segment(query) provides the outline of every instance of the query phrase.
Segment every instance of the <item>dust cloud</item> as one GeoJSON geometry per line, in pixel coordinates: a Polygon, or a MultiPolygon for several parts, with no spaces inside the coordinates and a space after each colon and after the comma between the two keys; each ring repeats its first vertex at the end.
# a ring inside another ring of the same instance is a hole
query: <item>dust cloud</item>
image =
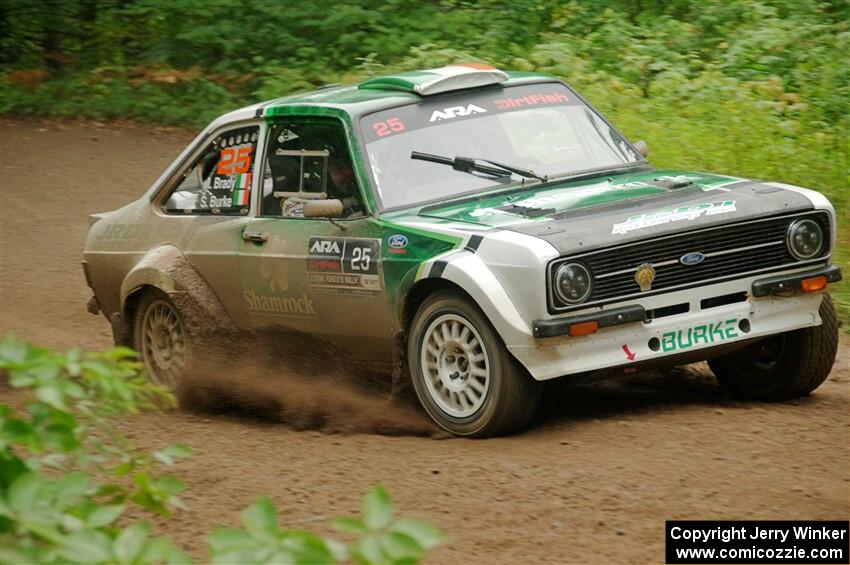
{"type": "Polygon", "coordinates": [[[252,337],[241,334],[233,340],[222,338],[205,338],[193,352],[186,377],[177,392],[182,409],[207,413],[225,413],[283,423],[297,429],[309,429],[332,433],[378,433],[384,435],[400,435],[444,437],[443,433],[420,411],[410,386],[400,392],[391,390],[392,374],[366,366],[361,366],[346,360],[345,355],[329,344],[294,334],[279,334],[273,338],[252,337]]]}

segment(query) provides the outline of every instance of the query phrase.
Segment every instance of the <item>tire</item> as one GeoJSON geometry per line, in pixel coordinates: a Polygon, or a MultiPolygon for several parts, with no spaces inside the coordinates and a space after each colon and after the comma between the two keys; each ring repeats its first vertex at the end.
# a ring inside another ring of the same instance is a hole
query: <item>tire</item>
{"type": "Polygon", "coordinates": [[[157,290],[148,290],[142,297],[135,311],[133,336],[135,348],[138,352],[152,382],[165,388],[179,397],[184,392],[187,373],[191,363],[192,349],[185,319],[172,300],[165,294],[157,290]]]}
{"type": "Polygon", "coordinates": [[[501,339],[483,313],[469,300],[456,292],[440,291],[428,297],[417,311],[409,330],[407,358],[412,382],[420,404],[436,424],[454,435],[479,438],[514,433],[526,427],[534,417],[540,402],[542,388],[509,353],[501,339]]]}
{"type": "Polygon", "coordinates": [[[766,338],[733,352],[709,361],[709,365],[722,388],[734,396],[744,399],[766,401],[782,401],[807,395],[823,383],[831,371],[836,356],[838,344],[838,321],[830,295],[825,294],[820,307],[821,325],[787,332],[766,338]]]}

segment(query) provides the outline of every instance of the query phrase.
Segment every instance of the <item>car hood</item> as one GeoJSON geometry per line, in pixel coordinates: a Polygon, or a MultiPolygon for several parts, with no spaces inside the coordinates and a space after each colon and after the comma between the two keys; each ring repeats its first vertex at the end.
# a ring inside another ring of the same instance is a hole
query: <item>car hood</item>
{"type": "Polygon", "coordinates": [[[545,239],[561,253],[582,251],[670,233],[812,208],[811,202],[803,194],[772,185],[726,176],[666,170],[653,170],[574,182],[557,183],[472,197],[423,208],[419,213],[420,217],[510,230],[545,239]]]}

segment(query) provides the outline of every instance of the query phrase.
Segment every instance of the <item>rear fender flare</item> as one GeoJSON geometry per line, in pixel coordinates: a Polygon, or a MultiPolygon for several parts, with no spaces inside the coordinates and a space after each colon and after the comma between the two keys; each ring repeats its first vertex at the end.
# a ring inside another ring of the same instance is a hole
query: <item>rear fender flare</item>
{"type": "Polygon", "coordinates": [[[131,297],[145,288],[154,288],[168,295],[185,316],[189,331],[193,333],[206,333],[237,330],[236,326],[211,287],[189,261],[180,249],[173,245],[162,245],[150,250],[127,275],[122,282],[120,293],[122,314],[131,322],[128,309],[131,297]]]}

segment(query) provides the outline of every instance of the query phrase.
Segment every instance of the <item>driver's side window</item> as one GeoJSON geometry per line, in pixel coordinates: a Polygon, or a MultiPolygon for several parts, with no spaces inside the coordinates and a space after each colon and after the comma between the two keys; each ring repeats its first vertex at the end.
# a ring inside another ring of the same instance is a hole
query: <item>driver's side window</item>
{"type": "Polygon", "coordinates": [[[304,200],[327,199],[338,199],[342,204],[342,218],[361,218],[365,212],[346,141],[345,131],[341,123],[329,121],[315,121],[287,120],[270,126],[262,183],[261,216],[304,217],[303,204],[304,200]]]}

